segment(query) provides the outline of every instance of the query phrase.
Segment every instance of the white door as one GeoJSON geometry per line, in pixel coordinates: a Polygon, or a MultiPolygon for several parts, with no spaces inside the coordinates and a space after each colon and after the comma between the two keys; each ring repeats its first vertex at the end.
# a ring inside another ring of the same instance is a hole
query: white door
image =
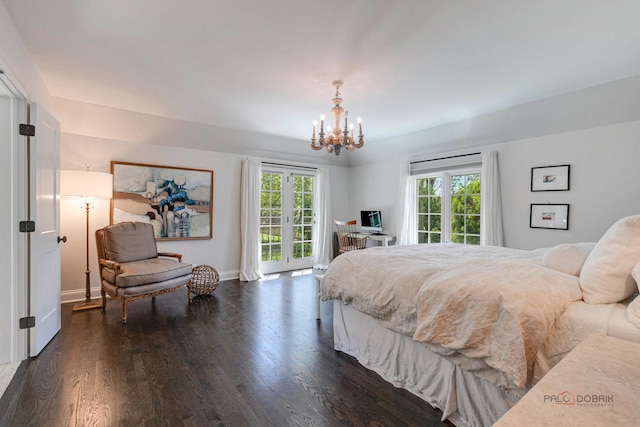
{"type": "Polygon", "coordinates": [[[282,271],[311,268],[313,264],[312,259],[313,197],[315,170],[309,172],[277,167],[263,167],[261,181],[261,204],[260,235],[261,259],[260,270],[264,273],[268,274],[282,271]]]}
{"type": "Polygon", "coordinates": [[[36,356],[61,329],[60,274],[60,250],[58,240],[60,226],[59,211],[59,140],[60,126],[57,120],[33,102],[30,109],[30,123],[36,126],[35,137],[31,137],[31,217],[35,222],[35,232],[31,233],[30,267],[31,285],[30,291],[31,315],[35,317],[35,327],[30,330],[30,356],[36,356]]]}

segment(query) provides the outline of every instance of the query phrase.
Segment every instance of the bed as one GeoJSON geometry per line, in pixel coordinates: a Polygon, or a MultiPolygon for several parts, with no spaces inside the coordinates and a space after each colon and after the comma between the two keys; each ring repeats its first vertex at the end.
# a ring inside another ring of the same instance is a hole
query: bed
{"type": "Polygon", "coordinates": [[[375,371],[392,384],[406,389],[443,411],[443,417],[460,426],[490,426],[516,403],[526,392],[576,345],[591,334],[609,335],[640,342],[640,298],[636,300],[640,255],[640,215],[622,219],[612,226],[598,242],[561,245],[553,248],[530,251],[493,247],[475,247],[453,244],[396,246],[345,253],[332,262],[321,283],[321,299],[334,301],[334,348],[354,357],[364,366],[375,371]]]}

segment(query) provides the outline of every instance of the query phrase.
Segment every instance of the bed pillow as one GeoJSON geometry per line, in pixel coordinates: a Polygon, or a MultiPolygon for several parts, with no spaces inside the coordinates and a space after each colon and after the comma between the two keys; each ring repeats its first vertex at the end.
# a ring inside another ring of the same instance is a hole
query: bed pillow
{"type": "Polygon", "coordinates": [[[581,242],[583,243],[561,244],[551,248],[546,251],[543,258],[543,265],[554,270],[575,276],[579,276],[585,261],[597,243],[594,242],[581,242]]]}
{"type": "Polygon", "coordinates": [[[633,268],[640,260],[640,215],[635,215],[618,220],[602,237],[588,256],[582,268],[579,280],[585,302],[590,304],[613,303],[620,301],[632,295],[638,288],[636,283],[631,274],[633,268]]]}

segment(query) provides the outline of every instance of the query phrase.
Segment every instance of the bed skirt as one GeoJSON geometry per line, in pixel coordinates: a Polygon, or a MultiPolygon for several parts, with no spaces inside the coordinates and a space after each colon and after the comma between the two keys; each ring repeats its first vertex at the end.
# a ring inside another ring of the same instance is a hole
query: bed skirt
{"type": "Polygon", "coordinates": [[[356,358],[363,366],[376,372],[384,379],[395,386],[409,391],[443,412],[443,420],[448,419],[458,426],[471,427],[491,426],[523,396],[513,391],[506,391],[465,371],[427,349],[407,336],[396,333],[383,327],[372,318],[356,310],[341,301],[334,301],[333,322],[335,350],[346,353],[356,358]]]}

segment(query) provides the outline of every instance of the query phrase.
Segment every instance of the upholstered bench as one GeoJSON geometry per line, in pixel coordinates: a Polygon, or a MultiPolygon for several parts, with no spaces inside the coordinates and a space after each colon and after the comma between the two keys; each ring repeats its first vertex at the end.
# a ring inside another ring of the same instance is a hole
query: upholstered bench
{"type": "Polygon", "coordinates": [[[101,282],[101,292],[103,303],[103,310],[106,306],[106,295],[120,299],[122,303],[122,322],[127,323],[127,302],[136,299],[158,295],[177,290],[183,287],[189,287],[187,294],[189,303],[192,301],[191,290],[192,264],[181,262],[182,255],[173,253],[158,253],[153,228],[151,224],[137,222],[126,222],[112,225],[96,231],[96,243],[97,247],[101,282]]]}

